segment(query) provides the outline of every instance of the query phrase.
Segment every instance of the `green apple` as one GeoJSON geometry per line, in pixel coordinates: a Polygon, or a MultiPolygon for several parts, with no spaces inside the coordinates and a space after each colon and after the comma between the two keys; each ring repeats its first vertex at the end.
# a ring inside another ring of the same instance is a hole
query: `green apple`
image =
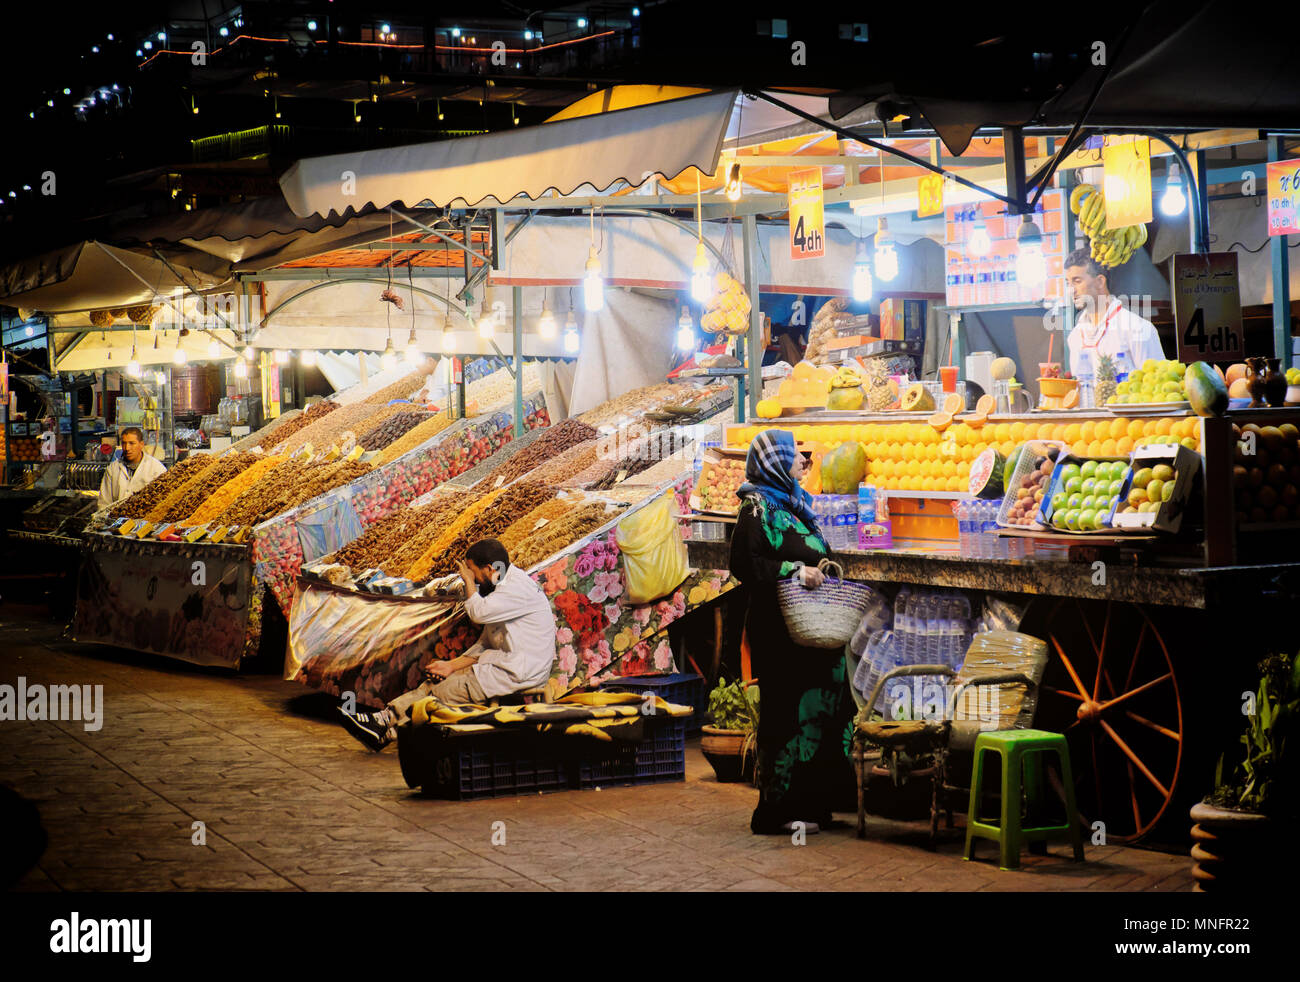
{"type": "Polygon", "coordinates": [[[1092,509],[1096,508],[1098,503],[1096,495],[1089,494],[1083,496],[1083,497],[1079,504],[1080,510],[1092,509]]]}
{"type": "Polygon", "coordinates": [[[1061,469],[1061,481],[1068,481],[1073,478],[1081,478],[1081,468],[1079,464],[1073,463],[1067,463],[1061,469]]]}
{"type": "Polygon", "coordinates": [[[1097,478],[1093,477],[1088,477],[1083,480],[1081,486],[1081,491],[1086,495],[1095,493],[1098,482],[1097,478]]]}
{"type": "Polygon", "coordinates": [[[1081,477],[1086,479],[1096,477],[1100,462],[1090,459],[1081,464],[1080,473],[1081,477]]]}
{"type": "Polygon", "coordinates": [[[1080,509],[1068,509],[1065,514],[1065,519],[1066,527],[1072,530],[1079,530],[1080,509]]]}
{"type": "Polygon", "coordinates": [[[1064,480],[1064,487],[1067,492],[1071,494],[1082,492],[1083,479],[1076,474],[1064,480]]]}
{"type": "Polygon", "coordinates": [[[1096,528],[1098,524],[1098,514],[1096,510],[1091,508],[1081,510],[1078,520],[1080,530],[1091,530],[1096,528]]]}
{"type": "Polygon", "coordinates": [[[1116,497],[1122,492],[1123,486],[1123,480],[1117,478],[1110,481],[1107,487],[1107,492],[1111,497],[1116,497]]]}
{"type": "Polygon", "coordinates": [[[1082,505],[1083,496],[1081,492],[1075,492],[1070,494],[1067,500],[1066,507],[1068,509],[1079,509],[1082,505]]]}
{"type": "Polygon", "coordinates": [[[1053,511],[1058,511],[1066,506],[1068,495],[1063,491],[1059,491],[1052,496],[1051,501],[1051,507],[1053,511]]]}

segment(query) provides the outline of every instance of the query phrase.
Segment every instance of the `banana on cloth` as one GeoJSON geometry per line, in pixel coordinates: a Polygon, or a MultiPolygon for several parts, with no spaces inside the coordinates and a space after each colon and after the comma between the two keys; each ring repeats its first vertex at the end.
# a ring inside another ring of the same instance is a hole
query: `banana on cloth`
{"type": "MultiPolygon", "coordinates": [[[[649,714],[650,703],[643,694],[593,691],[572,693],[555,703],[539,703],[517,706],[491,707],[474,704],[447,704],[430,695],[411,707],[412,722],[416,725],[433,725],[450,732],[469,732],[503,728],[526,727],[539,732],[586,736],[608,741],[615,739],[640,740],[642,718],[649,714]]],[[[673,704],[655,696],[652,701],[655,715],[683,717],[693,714],[692,707],[673,704]]]]}

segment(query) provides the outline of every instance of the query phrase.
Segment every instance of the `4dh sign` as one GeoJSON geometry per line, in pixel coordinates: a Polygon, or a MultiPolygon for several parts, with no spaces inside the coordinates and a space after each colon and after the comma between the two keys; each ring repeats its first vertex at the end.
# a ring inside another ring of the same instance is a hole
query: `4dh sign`
{"type": "Polygon", "coordinates": [[[823,191],[820,167],[792,170],[789,175],[789,192],[790,255],[792,260],[821,257],[825,254],[823,191]]]}
{"type": "Polygon", "coordinates": [[[1199,361],[1214,362],[1238,362],[1245,355],[1236,252],[1225,253],[1178,255],[1174,256],[1173,275],[1174,310],[1177,344],[1177,360],[1184,363],[1199,361]]]}

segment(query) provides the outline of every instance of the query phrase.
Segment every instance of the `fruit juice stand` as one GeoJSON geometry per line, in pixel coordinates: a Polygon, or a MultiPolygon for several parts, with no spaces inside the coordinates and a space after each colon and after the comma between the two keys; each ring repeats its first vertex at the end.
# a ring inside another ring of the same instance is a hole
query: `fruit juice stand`
{"type": "MultiPolygon", "coordinates": [[[[921,585],[1012,596],[1027,606],[1019,629],[1047,640],[1050,656],[1035,726],[1066,733],[1076,760],[1091,765],[1075,767],[1080,814],[1090,822],[1104,821],[1109,841],[1134,841],[1151,835],[1165,815],[1176,814],[1212,784],[1217,748],[1236,731],[1239,692],[1251,687],[1253,656],[1233,657],[1236,650],[1285,641],[1287,612],[1279,609],[1280,584],[1300,582],[1300,564],[1287,560],[1300,542],[1296,490],[1300,485],[1300,409],[1239,409],[1217,417],[1148,414],[1137,406],[990,416],[975,427],[958,416],[939,430],[925,413],[805,413],[727,426],[723,451],[742,452],[756,433],[768,426],[791,430],[800,448],[820,456],[820,479],[830,485],[827,448],[859,442],[866,453],[862,481],[881,488],[893,526],[893,549],[836,549],[846,577],[875,584],[921,585]],[[1172,484],[1183,484],[1137,528],[1074,530],[1004,523],[997,535],[1025,542],[1021,559],[963,557],[954,506],[981,480],[972,470],[987,451],[1010,459],[1024,442],[1056,443],[1059,459],[1142,460],[1142,455],[1166,453],[1183,464],[1172,484]],[[1171,498],[1181,515],[1176,532],[1161,530],[1171,498]],[[1189,482],[1183,477],[1189,456],[1194,463],[1189,482]]],[[[691,541],[692,565],[726,566],[727,542],[691,541]]]]}

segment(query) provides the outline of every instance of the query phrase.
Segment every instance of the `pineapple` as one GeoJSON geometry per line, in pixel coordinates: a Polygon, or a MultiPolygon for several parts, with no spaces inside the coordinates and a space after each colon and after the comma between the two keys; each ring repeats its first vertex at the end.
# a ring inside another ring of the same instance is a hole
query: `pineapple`
{"type": "Polygon", "coordinates": [[[1096,399],[1099,406],[1110,404],[1116,395],[1117,390],[1115,362],[1113,358],[1104,354],[1099,356],[1096,368],[1096,399]]]}

